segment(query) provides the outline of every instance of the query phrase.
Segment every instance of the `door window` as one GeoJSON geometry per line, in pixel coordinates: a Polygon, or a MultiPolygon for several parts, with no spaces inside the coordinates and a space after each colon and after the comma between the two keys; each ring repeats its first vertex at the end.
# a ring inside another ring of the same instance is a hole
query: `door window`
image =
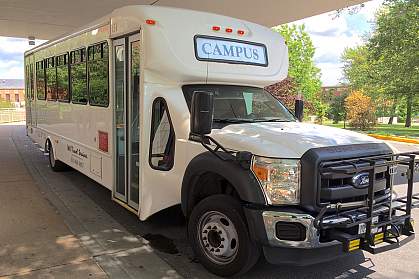
{"type": "Polygon", "coordinates": [[[173,166],[174,162],[175,140],[175,136],[173,126],[171,122],[170,117],[168,110],[167,105],[163,98],[157,98],[153,104],[152,115],[151,138],[150,154],[149,161],[152,168],[160,170],[170,170],[173,166]]]}

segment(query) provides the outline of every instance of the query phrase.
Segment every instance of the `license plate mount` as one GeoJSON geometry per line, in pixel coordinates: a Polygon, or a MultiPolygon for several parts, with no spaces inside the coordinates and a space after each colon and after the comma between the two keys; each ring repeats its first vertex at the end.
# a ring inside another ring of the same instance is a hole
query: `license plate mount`
{"type": "MultiPolygon", "coordinates": [[[[358,234],[365,234],[366,232],[366,223],[360,223],[358,227],[358,234]]],[[[373,227],[372,226],[371,233],[374,234],[378,232],[382,232],[382,228],[380,227],[373,227]]],[[[379,216],[374,216],[372,219],[372,224],[377,224],[379,220],[379,216]]]]}

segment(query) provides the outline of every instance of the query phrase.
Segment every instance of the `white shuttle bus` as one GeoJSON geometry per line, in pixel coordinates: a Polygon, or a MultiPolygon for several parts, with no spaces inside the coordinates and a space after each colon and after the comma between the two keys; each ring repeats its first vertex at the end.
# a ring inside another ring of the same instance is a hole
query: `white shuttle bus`
{"type": "Polygon", "coordinates": [[[50,166],[55,172],[70,166],[112,191],[113,200],[145,220],[158,211],[180,204],[188,223],[188,237],[198,259],[210,271],[221,276],[229,276],[243,273],[250,269],[262,254],[269,262],[303,265],[329,260],[361,249],[376,253],[398,247],[414,238],[410,214],[412,203],[412,177],[408,182],[407,199],[394,199],[392,195],[392,178],[398,165],[413,174],[416,154],[394,154],[386,144],[362,134],[339,129],[300,122],[287,108],[262,88],[287,77],[288,63],[287,46],[282,37],[268,28],[246,21],[209,13],[154,6],[128,6],[118,9],[76,32],[45,43],[25,53],[27,108],[27,135],[49,153],[50,166]]]}

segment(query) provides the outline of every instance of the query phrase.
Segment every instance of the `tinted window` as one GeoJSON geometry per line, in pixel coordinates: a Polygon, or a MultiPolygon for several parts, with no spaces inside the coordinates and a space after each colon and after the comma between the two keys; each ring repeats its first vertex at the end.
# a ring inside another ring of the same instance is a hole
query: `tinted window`
{"type": "Polygon", "coordinates": [[[102,106],[108,106],[109,101],[108,82],[108,44],[105,42],[89,47],[88,50],[88,70],[89,98],[89,102],[91,105],[102,106]]]}
{"type": "Polygon", "coordinates": [[[68,80],[69,76],[68,71],[68,56],[69,55],[65,54],[57,57],[56,60],[57,82],[57,96],[59,101],[68,102],[69,100],[69,84],[68,80]]]}
{"type": "Polygon", "coordinates": [[[152,115],[151,138],[151,144],[150,149],[149,160],[150,166],[156,169],[163,170],[168,170],[172,168],[174,162],[175,140],[175,136],[173,127],[170,118],[166,103],[163,98],[158,98],[153,102],[152,115]]]}
{"type": "Polygon", "coordinates": [[[85,49],[79,49],[70,53],[70,84],[71,98],[73,103],[80,104],[87,104],[88,97],[87,92],[87,85],[86,64],[86,60],[85,49]]]}
{"type": "Polygon", "coordinates": [[[40,100],[45,100],[46,95],[45,94],[45,76],[44,61],[40,61],[36,63],[36,79],[37,95],[37,99],[40,100]]]}
{"type": "Polygon", "coordinates": [[[54,57],[52,57],[45,60],[46,62],[46,86],[47,100],[55,101],[57,99],[56,80],[56,73],[54,57]]]}
{"type": "Polygon", "coordinates": [[[34,79],[33,64],[30,64],[30,74],[29,72],[30,76],[29,78],[30,86],[30,96],[31,100],[34,100],[34,79]]]}
{"type": "Polygon", "coordinates": [[[30,92],[30,76],[29,65],[26,65],[25,70],[25,95],[28,101],[29,100],[31,99],[30,92]]]}

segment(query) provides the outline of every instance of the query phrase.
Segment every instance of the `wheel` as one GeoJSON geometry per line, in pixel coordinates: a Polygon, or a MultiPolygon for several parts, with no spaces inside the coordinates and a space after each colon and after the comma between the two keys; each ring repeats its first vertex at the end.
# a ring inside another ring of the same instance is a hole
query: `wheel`
{"type": "Polygon", "coordinates": [[[188,235],[193,249],[197,258],[205,268],[216,275],[226,277],[245,273],[252,268],[259,258],[260,254],[260,247],[250,238],[246,223],[244,214],[239,201],[228,195],[215,195],[206,198],[197,204],[191,214],[188,225],[188,235]]]}
{"type": "Polygon", "coordinates": [[[52,170],[57,172],[59,171],[63,171],[68,169],[68,166],[64,163],[60,161],[55,159],[54,150],[51,144],[49,142],[46,144],[48,148],[49,164],[52,170]]]}

